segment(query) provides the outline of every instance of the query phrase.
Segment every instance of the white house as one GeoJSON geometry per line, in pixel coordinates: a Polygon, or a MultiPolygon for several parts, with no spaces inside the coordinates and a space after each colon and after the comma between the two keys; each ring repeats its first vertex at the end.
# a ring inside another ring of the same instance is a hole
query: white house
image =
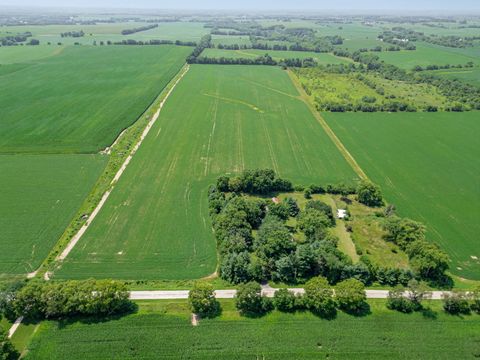
{"type": "Polygon", "coordinates": [[[337,218],[340,219],[345,219],[347,216],[347,211],[344,209],[338,209],[337,212],[337,218]]]}

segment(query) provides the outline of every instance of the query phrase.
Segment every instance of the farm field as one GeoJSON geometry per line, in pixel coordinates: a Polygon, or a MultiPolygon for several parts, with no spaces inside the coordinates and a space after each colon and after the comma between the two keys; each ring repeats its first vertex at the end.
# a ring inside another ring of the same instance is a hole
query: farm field
{"type": "Polygon", "coordinates": [[[439,244],[452,258],[451,269],[452,273],[468,279],[480,280],[480,256],[478,242],[479,224],[476,220],[480,198],[479,178],[480,170],[480,155],[477,136],[480,130],[477,112],[464,113],[362,114],[324,114],[327,121],[343,143],[369,177],[381,186],[388,201],[397,205],[399,214],[423,222],[427,225],[427,238],[439,244]]]}
{"type": "Polygon", "coordinates": [[[474,67],[476,68],[454,69],[446,69],[431,71],[428,73],[438,76],[443,77],[449,79],[457,79],[470,84],[480,87],[480,67],[474,67]]]}
{"type": "Polygon", "coordinates": [[[480,339],[480,318],[477,314],[461,318],[447,315],[441,312],[438,303],[428,303],[437,318],[426,318],[421,313],[403,314],[387,310],[383,301],[369,301],[372,315],[357,318],[340,312],[335,320],[323,320],[309,313],[296,313],[292,314],[273,312],[259,319],[240,318],[231,301],[222,301],[223,314],[218,319],[201,320],[199,326],[193,327],[190,323],[189,313],[184,302],[141,302],[139,313],[110,321],[65,321],[61,322],[47,321],[41,324],[28,348],[26,359],[77,359],[98,358],[107,359],[130,358],[154,359],[167,358],[225,359],[317,359],[321,358],[336,359],[403,359],[407,358],[436,359],[469,358],[478,353],[478,343],[480,339]]]}
{"type": "Polygon", "coordinates": [[[477,65],[480,65],[480,47],[476,48],[451,48],[425,43],[417,42],[415,44],[417,49],[413,51],[380,52],[375,54],[379,56],[381,60],[407,70],[411,70],[417,65],[424,67],[430,65],[456,65],[460,64],[464,65],[469,62],[472,62],[477,65]]]}
{"type": "MultiPolygon", "coordinates": [[[[49,41],[53,46],[60,42],[64,45],[72,45],[75,43],[86,45],[93,45],[93,41],[110,41],[114,42],[129,39],[141,40],[145,41],[152,40],[166,40],[197,41],[210,30],[204,28],[203,23],[189,22],[172,22],[160,23],[157,28],[128,35],[122,35],[121,30],[137,28],[151,24],[143,22],[120,22],[118,23],[99,23],[95,25],[34,25],[26,27],[24,26],[12,26],[8,27],[8,31],[12,33],[21,33],[25,31],[31,31],[34,38],[40,40],[40,46],[47,46],[49,41]],[[69,37],[61,37],[61,33],[70,32],[72,31],[83,31],[86,35],[77,38],[69,37]]],[[[5,28],[0,27],[0,32],[5,28]]]]}
{"type": "Polygon", "coordinates": [[[54,46],[49,47],[47,46],[43,47],[25,46],[12,46],[8,47],[0,47],[0,72],[5,64],[11,64],[29,62],[50,57],[59,54],[63,51],[64,47],[54,46]]]}
{"type": "Polygon", "coordinates": [[[5,275],[24,274],[35,270],[45,258],[68,224],[93,186],[106,164],[106,157],[99,155],[1,155],[0,160],[0,189],[1,194],[0,213],[0,278],[5,275]]]}
{"type": "Polygon", "coordinates": [[[231,45],[235,44],[242,45],[251,45],[251,42],[249,36],[226,35],[225,35],[212,35],[212,40],[213,44],[218,45],[218,44],[227,45],[231,45]]]}
{"type": "Polygon", "coordinates": [[[40,60],[19,71],[9,72],[1,75],[2,84],[8,83],[8,90],[0,94],[0,153],[84,153],[97,152],[112,144],[121,131],[132,124],[145,110],[182,66],[191,49],[187,47],[163,46],[142,47],[128,46],[103,47],[68,47],[56,56],[40,60]]]}
{"type": "Polygon", "coordinates": [[[220,174],[239,172],[248,168],[273,168],[281,176],[300,184],[351,182],[357,177],[299,96],[287,73],[277,67],[193,65],[168,100],[159,118],[115,188],[105,206],[59,270],[54,273],[57,278],[113,277],[119,279],[195,279],[215,272],[216,254],[207,205],[207,190],[220,174]]]}
{"type": "Polygon", "coordinates": [[[227,58],[256,58],[268,54],[274,59],[278,61],[284,59],[288,59],[297,58],[301,59],[310,58],[314,58],[320,65],[333,64],[349,64],[348,60],[340,58],[328,53],[303,52],[301,51],[281,51],[253,49],[232,50],[214,49],[206,49],[202,52],[202,56],[216,58],[224,57],[227,58]]]}

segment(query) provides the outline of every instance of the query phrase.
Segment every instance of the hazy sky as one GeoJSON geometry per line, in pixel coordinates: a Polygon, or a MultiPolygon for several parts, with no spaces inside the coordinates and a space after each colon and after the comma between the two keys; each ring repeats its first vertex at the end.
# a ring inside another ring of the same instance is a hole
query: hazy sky
{"type": "Polygon", "coordinates": [[[453,10],[457,12],[473,10],[480,11],[480,0],[355,0],[233,0],[119,0],[4,0],[0,0],[0,5],[29,6],[49,6],[68,7],[123,8],[181,9],[226,9],[239,10],[256,9],[260,10],[268,9],[331,10],[366,10],[370,9],[387,10],[414,10],[418,11],[431,10],[453,10]]]}

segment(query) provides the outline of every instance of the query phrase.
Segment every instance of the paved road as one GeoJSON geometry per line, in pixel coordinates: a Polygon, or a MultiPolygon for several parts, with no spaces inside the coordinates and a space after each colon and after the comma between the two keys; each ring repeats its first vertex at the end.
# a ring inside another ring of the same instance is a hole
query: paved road
{"type": "MultiPolygon", "coordinates": [[[[167,291],[161,290],[163,291],[131,291],[130,296],[131,300],[151,300],[174,299],[188,299],[188,290],[177,290],[167,291]]],[[[367,298],[372,299],[384,299],[388,297],[388,290],[366,290],[367,298]]],[[[220,299],[229,299],[234,298],[237,290],[216,290],[215,293],[216,297],[220,299]]],[[[277,289],[269,288],[262,289],[262,293],[268,297],[272,297],[277,289]]],[[[440,291],[433,291],[431,294],[431,299],[437,300],[441,299],[444,292],[440,291]]],[[[304,289],[300,288],[290,288],[294,293],[299,294],[304,292],[304,289]]]]}

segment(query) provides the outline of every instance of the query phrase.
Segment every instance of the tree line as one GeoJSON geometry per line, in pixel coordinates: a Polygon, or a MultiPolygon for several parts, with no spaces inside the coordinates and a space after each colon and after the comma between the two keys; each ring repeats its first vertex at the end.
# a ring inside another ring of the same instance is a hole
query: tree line
{"type": "Polygon", "coordinates": [[[158,24],[151,24],[153,25],[148,25],[136,28],[130,29],[126,29],[121,31],[121,34],[124,35],[135,34],[133,33],[141,32],[153,29],[158,27],[160,25],[158,24]]]}
{"type": "MultiPolygon", "coordinates": [[[[139,46],[146,45],[169,45],[184,46],[193,47],[197,46],[196,42],[186,41],[182,41],[178,40],[174,41],[170,40],[154,40],[156,39],[141,41],[143,40],[126,39],[124,40],[115,42],[107,41],[107,45],[141,45],[139,46]]],[[[103,45],[103,41],[99,44],[103,45]]]]}
{"type": "Polygon", "coordinates": [[[129,312],[134,308],[134,304],[129,300],[129,293],[124,283],[111,280],[91,280],[82,281],[48,282],[39,281],[17,282],[9,284],[0,290],[0,313],[11,321],[21,316],[33,320],[66,318],[80,316],[104,317],[129,312]]]}
{"type": "Polygon", "coordinates": [[[83,30],[79,30],[81,31],[73,31],[65,32],[60,34],[62,38],[67,37],[74,37],[72,38],[84,37],[85,33],[84,34],[83,30]]]}
{"type": "MultiPolygon", "coordinates": [[[[273,298],[269,298],[262,294],[261,286],[256,282],[250,282],[239,285],[234,300],[236,308],[242,316],[251,317],[259,317],[275,309],[281,312],[310,311],[320,317],[330,319],[336,318],[337,309],[356,316],[370,314],[370,308],[368,303],[364,284],[356,279],[348,279],[340,282],[333,288],[326,278],[320,276],[310,279],[304,286],[304,292],[296,294],[287,288],[280,288],[275,291],[273,298]]],[[[389,291],[386,305],[388,309],[406,313],[421,311],[428,312],[428,307],[424,306],[424,301],[430,299],[431,293],[428,287],[423,283],[416,280],[410,280],[407,286],[398,286],[389,291]]],[[[189,292],[188,300],[191,312],[204,318],[212,318],[221,314],[221,305],[215,297],[213,286],[205,282],[196,282],[189,292]]],[[[480,314],[480,286],[470,292],[456,291],[443,294],[443,308],[446,313],[457,315],[467,315],[473,312],[480,314]]]]}

